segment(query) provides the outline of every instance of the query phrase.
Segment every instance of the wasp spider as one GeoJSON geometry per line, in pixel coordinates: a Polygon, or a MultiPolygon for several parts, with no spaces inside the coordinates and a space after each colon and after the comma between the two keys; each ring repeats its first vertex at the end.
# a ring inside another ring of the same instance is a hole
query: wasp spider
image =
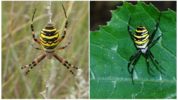
{"type": "Polygon", "coordinates": [[[159,25],[159,24],[161,13],[160,13],[159,17],[154,30],[153,31],[151,35],[146,28],[147,27],[142,26],[138,26],[136,30],[135,29],[135,33],[132,34],[132,32],[130,26],[131,17],[129,18],[128,27],[128,31],[130,35],[133,42],[134,42],[134,46],[135,46],[137,50],[136,53],[131,56],[129,60],[128,67],[128,71],[131,75],[132,81],[133,83],[133,74],[135,67],[135,66],[139,59],[142,54],[145,59],[147,67],[147,71],[149,75],[153,76],[153,70],[149,63],[150,62],[150,58],[153,63],[156,69],[162,74],[164,74],[163,72],[164,68],[162,68],[158,61],[154,58],[154,56],[150,50],[157,42],[160,38],[162,35],[162,34],[156,37],[155,36],[156,33],[158,29],[159,25]]]}
{"type": "MultiPolygon", "coordinates": [[[[21,69],[25,69],[25,74],[28,74],[30,70],[31,69],[33,68],[39,63],[46,57],[50,59],[52,57],[56,58],[59,62],[63,64],[72,74],[74,74],[74,70],[78,69],[78,67],[76,67],[68,62],[68,61],[63,58],[59,56],[54,52],[57,50],[61,50],[66,48],[70,43],[66,44],[66,45],[61,47],[57,47],[60,42],[65,38],[68,24],[68,21],[65,22],[65,26],[64,29],[63,34],[59,33],[59,29],[58,31],[52,23],[48,23],[45,27],[45,28],[41,30],[39,37],[40,38],[36,38],[35,35],[33,23],[34,16],[36,11],[36,8],[35,10],[32,17],[31,29],[32,33],[33,39],[37,44],[41,45],[42,48],[37,48],[35,49],[41,50],[43,51],[41,55],[40,55],[31,62],[33,63],[24,66],[22,67],[21,68],[21,69]]],[[[63,12],[64,11],[65,17],[67,20],[67,15],[64,7],[62,3],[63,12]]]]}

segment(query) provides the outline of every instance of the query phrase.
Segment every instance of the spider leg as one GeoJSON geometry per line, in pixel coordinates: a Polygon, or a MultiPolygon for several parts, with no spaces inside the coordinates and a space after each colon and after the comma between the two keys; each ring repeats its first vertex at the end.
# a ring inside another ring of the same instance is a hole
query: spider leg
{"type": "Polygon", "coordinates": [[[133,85],[134,83],[133,78],[133,74],[135,67],[135,65],[139,59],[141,54],[140,50],[138,50],[132,57],[131,55],[128,65],[128,71],[131,75],[133,85]]]}
{"type": "Polygon", "coordinates": [[[149,60],[150,62],[149,57],[148,53],[147,53],[144,55],[147,66],[147,71],[150,76],[155,76],[151,73],[155,73],[154,72],[153,70],[150,66],[149,60]]]}
{"type": "Polygon", "coordinates": [[[149,55],[153,63],[158,71],[162,74],[164,74],[164,72],[162,72],[166,70],[159,64],[159,63],[155,58],[149,49],[148,53],[149,51],[149,55]]]}
{"type": "Polygon", "coordinates": [[[71,42],[68,42],[67,44],[63,46],[58,48],[58,50],[62,50],[66,48],[70,45],[71,42]]]}
{"type": "Polygon", "coordinates": [[[44,53],[42,54],[33,60],[31,64],[26,65],[20,68],[23,69],[27,69],[25,72],[26,76],[29,72],[31,68],[32,69],[34,67],[43,60],[46,56],[46,54],[44,53]]]}
{"type": "Polygon", "coordinates": [[[132,83],[134,84],[133,78],[133,74],[135,67],[135,66],[139,59],[141,54],[140,53],[134,61],[132,65],[133,67],[131,71],[132,83]]]}
{"type": "Polygon", "coordinates": [[[32,17],[31,28],[33,40],[37,43],[40,44],[40,42],[35,36],[34,28],[33,23],[34,16],[36,11],[36,9],[35,9],[32,17]]]}
{"type": "Polygon", "coordinates": [[[66,20],[64,28],[62,37],[58,39],[58,42],[60,42],[65,38],[67,30],[68,24],[68,22],[67,17],[68,19],[66,12],[66,11],[63,4],[62,5],[62,6],[66,20]]]}
{"type": "Polygon", "coordinates": [[[160,20],[161,14],[160,12],[159,17],[158,19],[154,30],[150,36],[150,42],[148,44],[152,43],[154,37],[158,29],[160,20]]]}
{"type": "Polygon", "coordinates": [[[67,20],[67,16],[65,8],[63,4],[62,3],[62,7],[66,18],[67,20]]]}
{"type": "Polygon", "coordinates": [[[32,43],[31,46],[37,50],[43,50],[41,48],[35,47],[32,43]]]}
{"type": "Polygon", "coordinates": [[[142,52],[139,50],[137,50],[135,54],[132,55],[129,59],[129,61],[131,61],[140,53],[142,52]]]}
{"type": "Polygon", "coordinates": [[[149,49],[155,45],[158,41],[162,35],[158,36],[154,41],[153,39],[152,43],[148,44],[148,47],[149,49]]]}
{"type": "Polygon", "coordinates": [[[68,71],[72,72],[70,73],[74,75],[74,73],[72,69],[70,68],[77,69],[78,69],[78,67],[74,67],[76,66],[70,64],[68,61],[54,53],[54,55],[53,56],[61,63],[68,69],[70,70],[68,71]]]}
{"type": "Polygon", "coordinates": [[[56,49],[58,50],[62,50],[66,48],[70,45],[71,41],[71,38],[69,42],[68,40],[68,43],[63,46],[62,46],[56,49]]]}
{"type": "MultiPolygon", "coordinates": [[[[131,17],[129,17],[128,26],[127,30],[128,28],[128,32],[130,36],[130,37],[134,43],[134,38],[134,37],[131,30],[130,25],[131,17]]],[[[137,48],[135,44],[135,42],[134,44],[135,48],[137,48]]]]}

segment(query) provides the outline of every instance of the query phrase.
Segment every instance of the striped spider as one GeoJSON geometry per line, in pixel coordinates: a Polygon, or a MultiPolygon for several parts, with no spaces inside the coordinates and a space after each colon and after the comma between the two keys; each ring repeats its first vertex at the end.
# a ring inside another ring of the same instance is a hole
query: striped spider
{"type": "MultiPolygon", "coordinates": [[[[42,54],[37,57],[33,60],[31,64],[26,65],[22,67],[21,68],[21,69],[25,69],[25,74],[28,74],[31,69],[33,68],[45,58],[47,57],[47,58],[51,59],[53,57],[55,58],[61,63],[74,75],[74,70],[76,70],[79,68],[69,63],[68,61],[61,57],[56,54],[55,51],[60,50],[62,50],[66,48],[70,43],[70,42],[67,44],[61,47],[57,47],[60,42],[65,38],[68,24],[68,21],[65,22],[65,26],[63,32],[63,34],[59,33],[59,29],[58,31],[52,23],[48,23],[45,27],[45,28],[41,30],[39,37],[40,38],[36,38],[35,35],[33,23],[34,16],[36,11],[36,9],[35,8],[32,18],[31,28],[33,39],[34,41],[42,47],[43,48],[34,47],[37,49],[43,51],[42,54]]],[[[64,7],[62,3],[62,6],[64,13],[66,19],[67,19],[67,15],[64,7]]]]}
{"type": "Polygon", "coordinates": [[[154,30],[152,34],[149,34],[148,30],[143,26],[138,26],[137,29],[136,29],[134,34],[133,35],[130,27],[130,23],[131,17],[129,18],[128,29],[129,35],[130,35],[133,42],[134,42],[134,46],[135,46],[137,50],[136,53],[131,56],[129,60],[128,67],[128,71],[131,75],[132,81],[133,83],[133,74],[135,67],[135,66],[139,59],[142,54],[145,59],[147,67],[147,71],[149,75],[153,76],[153,71],[152,67],[150,67],[149,61],[150,63],[150,58],[151,60],[155,66],[155,67],[161,74],[165,74],[163,72],[163,70],[165,70],[159,63],[155,58],[150,49],[156,44],[162,35],[162,34],[159,36],[155,38],[155,35],[158,29],[159,25],[159,24],[161,13],[160,14],[154,30]]]}

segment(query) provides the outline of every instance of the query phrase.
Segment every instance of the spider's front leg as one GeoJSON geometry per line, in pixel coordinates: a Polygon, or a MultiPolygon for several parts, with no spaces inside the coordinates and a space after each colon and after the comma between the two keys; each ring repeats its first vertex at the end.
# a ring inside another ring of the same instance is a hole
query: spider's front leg
{"type": "Polygon", "coordinates": [[[54,55],[53,56],[61,63],[74,75],[74,71],[72,70],[77,70],[79,68],[75,66],[70,64],[68,61],[54,53],[54,55]]]}
{"type": "Polygon", "coordinates": [[[150,76],[154,76],[155,75],[151,73],[154,73],[153,69],[150,67],[150,63],[148,62],[150,62],[149,57],[149,55],[147,51],[146,54],[144,54],[145,59],[147,67],[147,71],[150,76]]]}
{"type": "Polygon", "coordinates": [[[46,56],[46,54],[44,53],[42,54],[33,60],[31,64],[26,65],[22,67],[21,68],[21,69],[25,69],[25,74],[27,75],[29,73],[30,69],[32,69],[34,67],[43,60],[46,56]]]}
{"type": "Polygon", "coordinates": [[[133,74],[135,67],[136,64],[139,58],[140,58],[141,52],[140,50],[136,50],[138,51],[133,55],[130,57],[128,65],[128,71],[131,75],[132,81],[132,83],[134,83],[133,80],[133,74]]]}

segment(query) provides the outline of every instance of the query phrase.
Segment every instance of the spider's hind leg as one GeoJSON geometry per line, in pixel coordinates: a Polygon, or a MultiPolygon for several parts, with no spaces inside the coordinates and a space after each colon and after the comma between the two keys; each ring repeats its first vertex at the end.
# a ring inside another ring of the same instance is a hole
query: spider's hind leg
{"type": "Polygon", "coordinates": [[[40,42],[35,36],[34,28],[33,23],[34,16],[36,11],[36,9],[35,9],[32,17],[31,28],[33,40],[37,43],[40,44],[40,42]]]}
{"type": "MultiPolygon", "coordinates": [[[[132,32],[131,29],[130,25],[131,17],[129,17],[129,19],[127,29],[129,34],[132,41],[134,42],[134,37],[132,32]]],[[[137,48],[135,42],[134,44],[135,48],[137,48]]]]}
{"type": "Polygon", "coordinates": [[[67,32],[68,24],[68,18],[64,5],[62,3],[62,6],[66,20],[65,25],[63,30],[63,34],[62,34],[61,38],[58,39],[58,42],[61,42],[65,37],[67,32]]]}
{"type": "Polygon", "coordinates": [[[153,40],[157,31],[159,27],[160,18],[161,16],[161,12],[156,23],[155,28],[150,36],[150,40],[149,44],[152,43],[153,40]]]}

